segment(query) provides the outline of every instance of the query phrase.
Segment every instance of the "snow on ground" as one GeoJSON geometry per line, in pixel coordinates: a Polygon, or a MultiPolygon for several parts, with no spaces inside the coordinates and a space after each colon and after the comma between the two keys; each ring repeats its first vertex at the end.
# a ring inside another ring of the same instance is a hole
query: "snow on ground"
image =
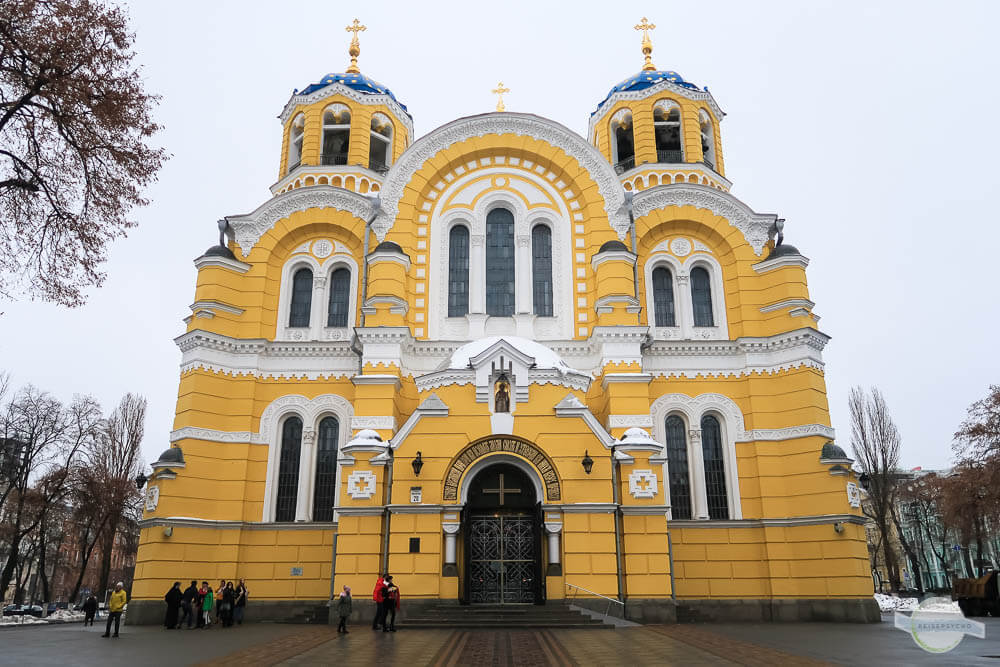
{"type": "Polygon", "coordinates": [[[961,612],[958,603],[942,597],[928,598],[922,605],[917,598],[901,598],[897,596],[875,593],[874,597],[883,613],[895,611],[912,612],[919,607],[923,610],[943,612],[961,612]]]}
{"type": "Polygon", "coordinates": [[[28,615],[24,616],[7,616],[0,618],[0,625],[4,626],[15,625],[48,624],[47,620],[38,618],[28,615]]]}
{"type": "Polygon", "coordinates": [[[85,617],[85,613],[81,611],[72,611],[60,609],[47,616],[47,620],[70,621],[82,621],[85,617]]]}

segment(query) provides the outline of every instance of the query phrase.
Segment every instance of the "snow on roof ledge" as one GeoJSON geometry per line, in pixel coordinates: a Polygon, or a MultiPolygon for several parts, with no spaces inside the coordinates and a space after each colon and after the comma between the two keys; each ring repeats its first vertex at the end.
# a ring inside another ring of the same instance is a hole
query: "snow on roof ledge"
{"type": "Polygon", "coordinates": [[[466,344],[456,349],[447,363],[447,368],[454,369],[470,368],[471,360],[484,352],[502,340],[520,353],[534,359],[534,367],[541,369],[555,369],[564,375],[568,373],[587,375],[582,372],[567,365],[558,354],[546,346],[536,341],[516,336],[494,336],[483,338],[466,344]]]}

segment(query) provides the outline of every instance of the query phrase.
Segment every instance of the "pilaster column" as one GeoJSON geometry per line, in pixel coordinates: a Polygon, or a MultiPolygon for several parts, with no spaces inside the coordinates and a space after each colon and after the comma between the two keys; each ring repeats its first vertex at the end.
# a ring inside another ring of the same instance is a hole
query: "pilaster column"
{"type": "Polygon", "coordinates": [[[688,273],[678,273],[676,279],[677,283],[676,304],[676,323],[680,328],[680,335],[681,339],[686,339],[690,338],[694,327],[693,316],[693,310],[688,273]]]}
{"type": "Polygon", "coordinates": [[[442,570],[442,576],[447,577],[458,577],[457,564],[457,534],[460,528],[460,524],[454,523],[446,523],[442,524],[445,540],[445,545],[444,562],[442,570]]]}
{"type": "Polygon", "coordinates": [[[298,484],[295,518],[296,521],[309,521],[311,516],[311,495],[313,476],[313,469],[315,458],[314,454],[316,433],[312,428],[304,428],[300,448],[298,484]]]}
{"type": "Polygon", "coordinates": [[[469,314],[481,314],[485,312],[485,234],[471,234],[470,239],[469,298],[469,314]]]}
{"type": "Polygon", "coordinates": [[[559,537],[563,526],[562,523],[545,523],[544,525],[548,541],[548,564],[546,576],[562,576],[562,570],[560,556],[560,541],[559,537]]]}
{"type": "Polygon", "coordinates": [[[516,236],[515,273],[515,314],[526,314],[532,312],[533,288],[531,276],[530,236],[525,234],[516,236]]]}
{"type": "Polygon", "coordinates": [[[700,429],[689,429],[689,465],[690,484],[694,503],[694,510],[693,515],[695,519],[709,519],[705,481],[704,458],[702,446],[702,435],[700,429]]]}
{"type": "Polygon", "coordinates": [[[323,318],[326,308],[326,295],[327,277],[324,275],[314,275],[313,280],[313,288],[310,313],[310,338],[314,340],[319,340],[326,323],[323,318]]]}

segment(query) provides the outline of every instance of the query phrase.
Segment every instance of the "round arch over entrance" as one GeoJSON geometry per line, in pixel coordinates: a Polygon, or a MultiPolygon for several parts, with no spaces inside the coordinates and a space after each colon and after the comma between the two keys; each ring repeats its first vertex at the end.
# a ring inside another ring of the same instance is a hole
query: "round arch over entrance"
{"type": "MultiPolygon", "coordinates": [[[[550,458],[532,443],[516,436],[488,436],[470,444],[452,460],[445,475],[442,497],[444,501],[459,501],[460,493],[464,503],[467,495],[468,480],[472,478],[473,468],[478,471],[481,466],[492,462],[495,457],[504,454],[503,460],[523,467],[536,487],[537,499],[543,502],[559,502],[561,498],[561,486],[555,468],[550,458]],[[537,486],[540,483],[544,488],[544,495],[537,486]],[[488,461],[479,462],[488,457],[488,461]]],[[[502,461],[497,457],[496,462],[502,461]]]]}

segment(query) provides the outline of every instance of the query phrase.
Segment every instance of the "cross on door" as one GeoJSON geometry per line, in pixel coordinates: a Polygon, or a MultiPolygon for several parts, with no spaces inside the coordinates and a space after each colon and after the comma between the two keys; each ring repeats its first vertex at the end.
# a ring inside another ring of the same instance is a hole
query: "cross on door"
{"type": "Polygon", "coordinates": [[[504,473],[499,473],[499,488],[495,489],[487,489],[485,488],[481,491],[485,494],[499,494],[499,504],[503,506],[504,500],[504,494],[520,494],[522,489],[510,488],[504,488],[504,473]]]}

